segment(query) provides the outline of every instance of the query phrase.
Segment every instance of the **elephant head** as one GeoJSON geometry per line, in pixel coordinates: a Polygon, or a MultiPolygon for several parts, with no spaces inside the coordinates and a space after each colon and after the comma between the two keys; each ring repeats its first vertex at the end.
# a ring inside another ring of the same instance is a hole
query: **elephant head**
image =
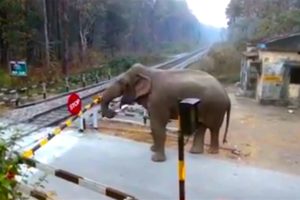
{"type": "Polygon", "coordinates": [[[145,97],[150,93],[151,89],[151,71],[142,65],[138,63],[135,64],[114,82],[103,92],[102,97],[103,99],[101,103],[102,115],[103,117],[112,118],[114,117],[116,113],[113,110],[109,109],[109,103],[115,98],[122,96],[120,106],[127,104],[133,104],[134,102],[138,102],[141,98],[145,97]]]}

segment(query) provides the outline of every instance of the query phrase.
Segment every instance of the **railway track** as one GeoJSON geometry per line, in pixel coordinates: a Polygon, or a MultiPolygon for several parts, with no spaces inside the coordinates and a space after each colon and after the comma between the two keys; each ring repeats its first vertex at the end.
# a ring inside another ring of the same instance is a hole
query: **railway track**
{"type": "MultiPolygon", "coordinates": [[[[60,99],[64,99],[63,103],[54,106],[46,110],[38,112],[25,119],[19,120],[15,120],[14,124],[21,123],[29,124],[37,126],[32,132],[42,128],[50,126],[54,126],[58,124],[69,117],[66,104],[66,99],[69,94],[68,92],[67,94],[63,94],[57,97],[55,97],[50,100],[48,99],[44,101],[40,101],[35,103],[32,103],[31,106],[23,106],[23,110],[25,108],[29,110],[33,106],[35,106],[39,104],[46,103],[46,102],[51,104],[51,102],[60,99]]],[[[89,104],[92,100],[93,96],[100,93],[104,91],[110,83],[120,76],[115,77],[108,81],[104,81],[78,90],[76,90],[81,92],[85,90],[94,90],[83,95],[80,95],[82,100],[83,105],[89,104]]],[[[207,49],[200,49],[183,56],[151,67],[158,69],[169,69],[175,67],[191,58],[196,56],[200,54],[207,49]]],[[[28,136],[30,133],[30,131],[24,135],[24,137],[28,136]]],[[[12,124],[6,125],[11,127],[12,124]]]]}

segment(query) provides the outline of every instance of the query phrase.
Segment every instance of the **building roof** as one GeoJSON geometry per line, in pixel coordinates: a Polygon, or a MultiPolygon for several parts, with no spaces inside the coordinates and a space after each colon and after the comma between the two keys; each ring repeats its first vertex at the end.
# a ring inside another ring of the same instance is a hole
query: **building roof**
{"type": "Polygon", "coordinates": [[[244,51],[242,54],[247,57],[257,57],[258,56],[258,52],[256,51],[249,51],[251,52],[247,51],[244,51]]]}
{"type": "Polygon", "coordinates": [[[253,40],[248,43],[249,46],[253,46],[255,44],[258,49],[262,50],[289,51],[294,51],[299,52],[300,50],[300,32],[296,32],[298,33],[293,33],[277,35],[272,37],[259,39],[260,40],[253,40]]]}

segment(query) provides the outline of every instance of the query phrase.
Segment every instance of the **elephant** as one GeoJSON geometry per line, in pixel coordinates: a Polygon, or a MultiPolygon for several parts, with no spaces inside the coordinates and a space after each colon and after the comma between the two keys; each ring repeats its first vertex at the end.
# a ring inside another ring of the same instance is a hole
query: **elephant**
{"type": "Polygon", "coordinates": [[[222,125],[226,113],[227,113],[226,126],[223,139],[223,143],[228,142],[226,141],[230,118],[231,104],[228,94],[225,89],[217,79],[209,73],[199,70],[192,70],[188,69],[180,70],[173,69],[169,70],[155,69],[145,66],[140,63],[135,63],[125,72],[116,79],[102,94],[101,111],[102,109],[102,117],[112,118],[116,115],[115,111],[109,108],[109,104],[114,98],[121,97],[120,107],[125,104],[132,104],[136,103],[142,106],[147,110],[150,122],[151,134],[153,141],[151,148],[153,152],[151,159],[155,162],[162,162],[166,160],[165,148],[166,134],[166,126],[170,119],[177,119],[179,111],[178,103],[180,99],[191,98],[197,98],[201,100],[201,104],[197,107],[198,113],[198,127],[194,134],[192,146],[188,152],[198,154],[204,153],[204,136],[207,129],[209,129],[211,134],[210,141],[210,146],[207,153],[216,154],[219,152],[219,131],[222,125]]]}

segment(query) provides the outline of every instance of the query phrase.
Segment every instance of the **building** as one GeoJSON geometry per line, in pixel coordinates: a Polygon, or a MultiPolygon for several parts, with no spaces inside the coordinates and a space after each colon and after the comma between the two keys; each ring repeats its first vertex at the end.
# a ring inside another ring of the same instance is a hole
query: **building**
{"type": "Polygon", "coordinates": [[[259,103],[272,103],[277,102],[298,107],[300,104],[300,33],[287,35],[247,44],[247,48],[242,57],[240,78],[241,88],[245,95],[255,97],[259,103]]]}

